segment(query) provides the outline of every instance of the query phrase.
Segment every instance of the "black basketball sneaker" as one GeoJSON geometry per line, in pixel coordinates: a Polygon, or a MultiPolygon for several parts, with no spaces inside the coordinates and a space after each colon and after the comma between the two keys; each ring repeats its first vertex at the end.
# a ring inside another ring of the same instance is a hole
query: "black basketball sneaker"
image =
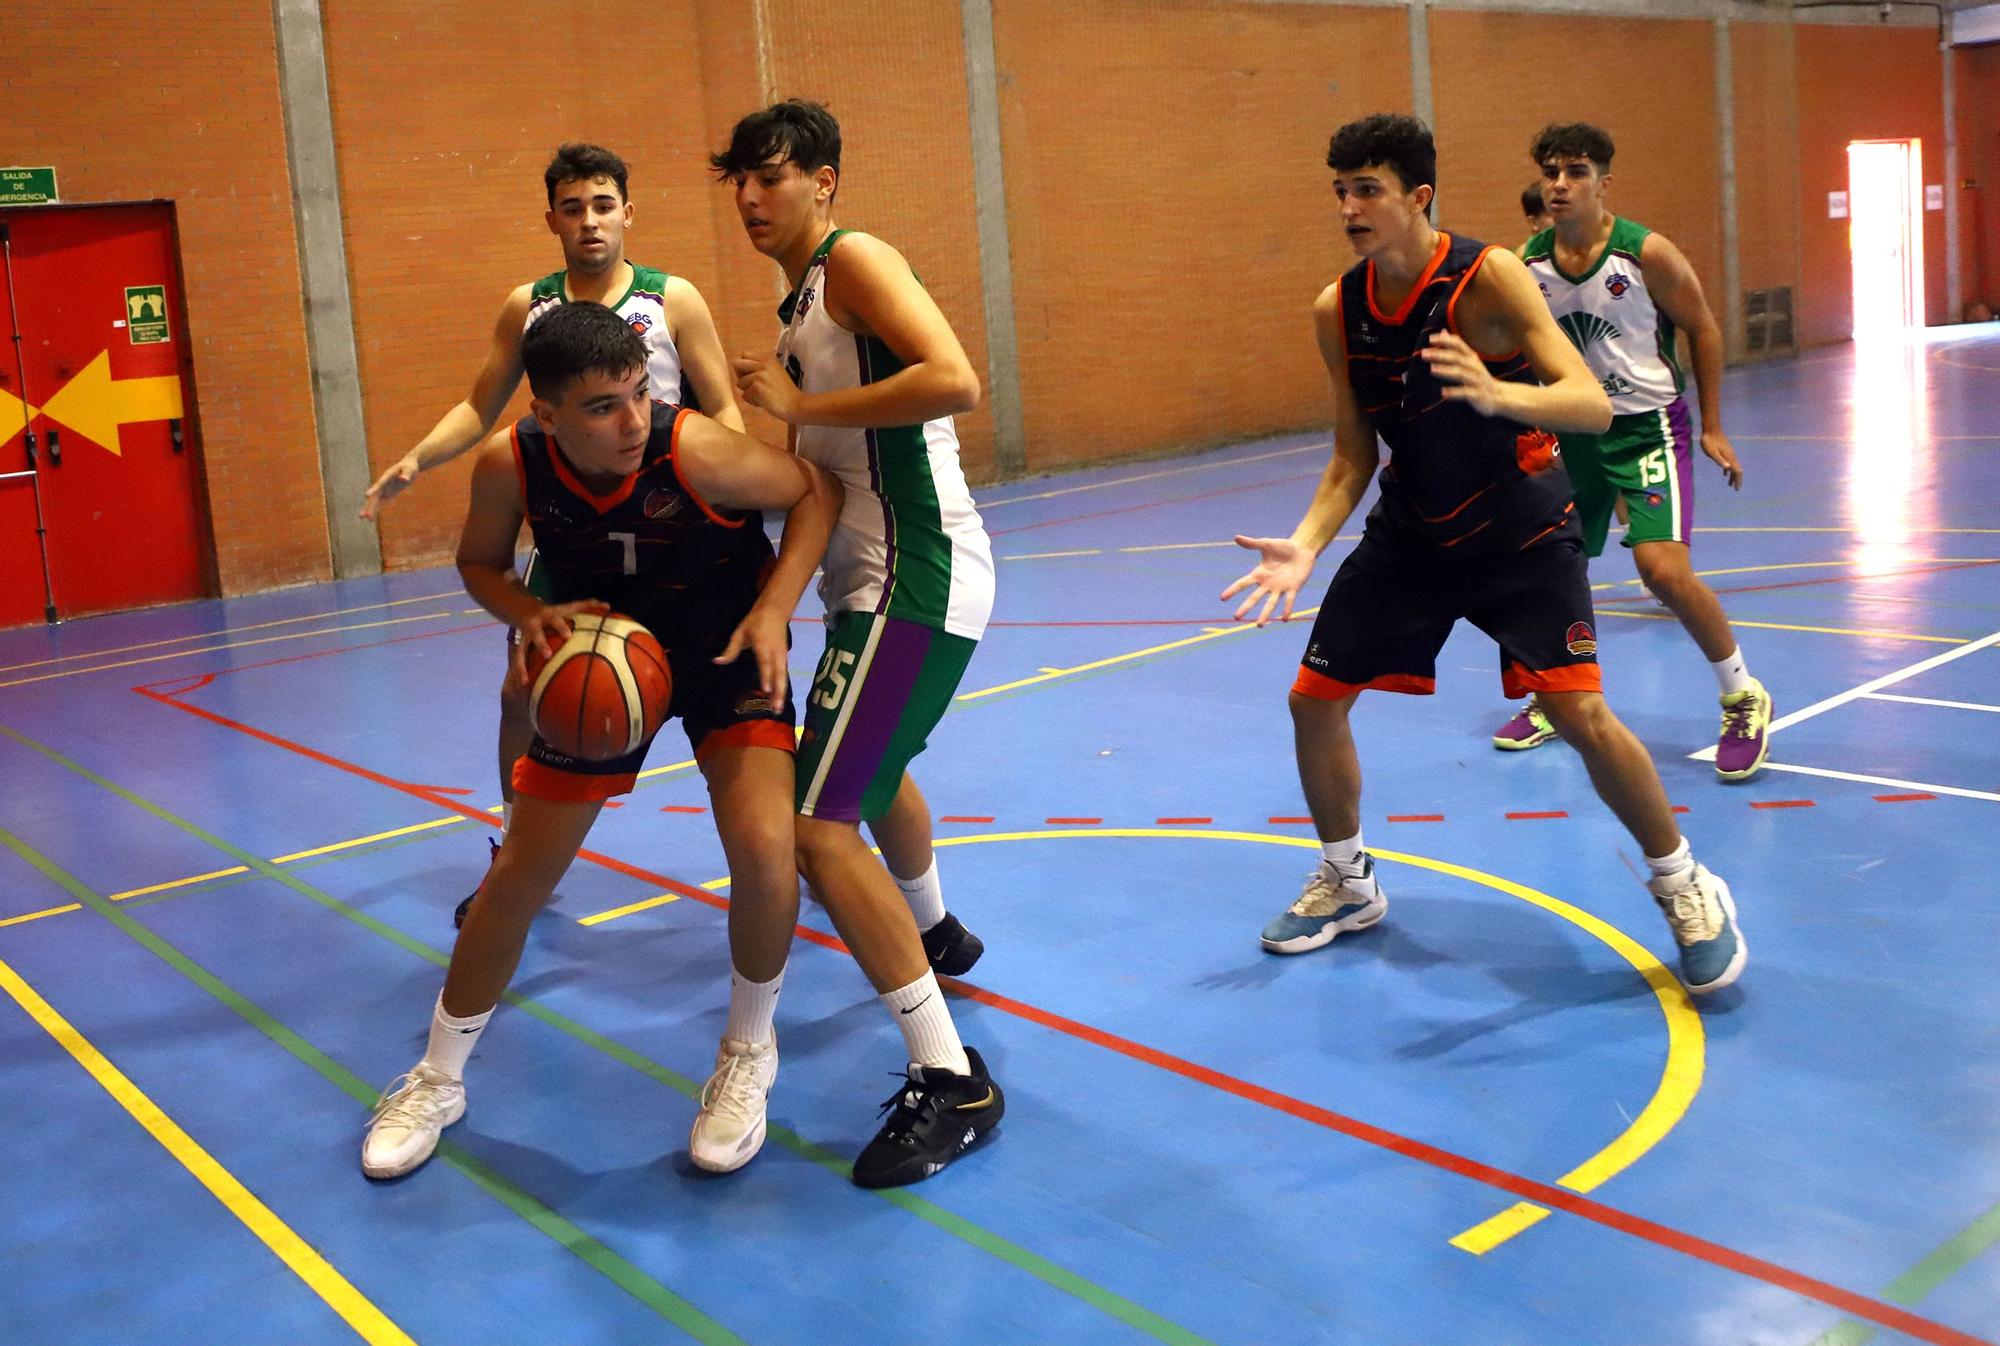
{"type": "Polygon", "coordinates": [[[863,1188],[881,1188],[911,1184],[932,1176],[958,1157],[1001,1120],[1005,1106],[1002,1091],[991,1079],[979,1054],[968,1046],[969,1076],[934,1067],[912,1067],[904,1085],[881,1106],[890,1115],[874,1139],[862,1151],[853,1165],[853,1182],[863,1188]]]}
{"type": "Polygon", "coordinates": [[[975,965],[983,953],[983,941],[969,930],[953,915],[947,913],[939,923],[920,935],[929,962],[936,973],[952,976],[962,975],[975,965]]]}

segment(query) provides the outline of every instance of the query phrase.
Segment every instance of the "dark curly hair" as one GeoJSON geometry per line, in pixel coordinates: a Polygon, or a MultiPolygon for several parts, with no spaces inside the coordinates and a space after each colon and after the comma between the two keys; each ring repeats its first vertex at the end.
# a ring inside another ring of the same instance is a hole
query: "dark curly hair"
{"type": "Polygon", "coordinates": [[[709,155],[710,167],[720,181],[736,181],[774,158],[795,163],[807,174],[825,166],[840,172],[842,141],[838,122],[824,105],[793,97],[743,117],[733,128],[730,143],[723,151],[709,155]]]}
{"type": "Polygon", "coordinates": [[[559,401],[577,379],[595,371],[618,379],[645,365],[648,354],[643,340],[631,326],[613,310],[595,302],[576,301],[560,304],[528,327],[521,340],[520,358],[533,395],[546,400],[559,401]]]}
{"type": "Polygon", "coordinates": [[[1536,136],[1530,148],[1531,159],[1539,166],[1554,160],[1581,158],[1589,159],[1601,174],[1609,172],[1614,152],[1614,143],[1609,133],[1594,124],[1580,123],[1546,125],[1536,136]]]}
{"type": "Polygon", "coordinates": [[[608,178],[615,183],[621,200],[629,199],[627,195],[628,168],[626,164],[616,153],[599,146],[579,142],[562,144],[545,170],[544,176],[549,205],[554,207],[556,188],[564,182],[590,182],[600,178],[608,178]]]}
{"type": "MultiPolygon", "coordinates": [[[[1422,185],[1436,185],[1436,150],[1431,131],[1423,122],[1403,114],[1376,114],[1341,126],[1331,138],[1326,163],[1334,172],[1351,172],[1370,165],[1381,164],[1393,169],[1407,193],[1422,185]]],[[[1428,204],[1425,209],[1427,217],[1432,211],[1428,204]]]]}

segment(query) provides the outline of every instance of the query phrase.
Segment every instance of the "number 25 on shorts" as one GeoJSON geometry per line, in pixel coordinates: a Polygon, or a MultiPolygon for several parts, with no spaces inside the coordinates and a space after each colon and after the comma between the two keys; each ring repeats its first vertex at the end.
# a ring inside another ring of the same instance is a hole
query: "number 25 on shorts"
{"type": "Polygon", "coordinates": [[[857,659],[856,652],[829,648],[825,653],[815,674],[812,702],[823,709],[837,710],[848,691],[848,676],[857,659]]]}

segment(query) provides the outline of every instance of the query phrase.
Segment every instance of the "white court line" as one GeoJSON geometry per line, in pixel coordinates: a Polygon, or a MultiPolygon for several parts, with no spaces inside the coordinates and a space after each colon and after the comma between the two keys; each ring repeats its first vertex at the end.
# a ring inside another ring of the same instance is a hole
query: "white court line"
{"type": "Polygon", "coordinates": [[[1331,447],[1331,440],[1316,441],[1286,449],[1238,458],[1205,462],[1083,485],[1067,487],[1026,495],[990,501],[977,501],[977,508],[981,511],[1037,500],[1042,500],[1205,470],[1234,466],[1331,447]]]}
{"type": "MultiPolygon", "coordinates": [[[[1773,734],[1782,729],[1824,713],[1837,707],[1977,651],[2000,643],[2000,630],[1884,675],[1844,692],[1829,697],[1774,721],[1766,732],[1773,734]]],[[[1689,755],[1691,760],[1714,761],[1718,747],[1712,745],[1689,755]]]]}
{"type": "Polygon", "coordinates": [[[1767,760],[1761,769],[1774,771],[1901,788],[1906,790],[1964,797],[2000,803],[2000,793],[1894,778],[1773,762],[1767,760]]]}
{"type": "Polygon", "coordinates": [[[1868,693],[1866,699],[1871,699],[1941,707],[2000,713],[2000,706],[1951,700],[1916,697],[1887,693],[1868,693]]]}

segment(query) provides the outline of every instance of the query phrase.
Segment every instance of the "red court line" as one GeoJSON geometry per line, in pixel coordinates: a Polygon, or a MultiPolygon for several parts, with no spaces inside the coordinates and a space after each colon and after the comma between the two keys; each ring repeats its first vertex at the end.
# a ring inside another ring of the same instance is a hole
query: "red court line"
{"type": "MultiPolygon", "coordinates": [[[[940,977],[942,986],[978,1003],[1363,1142],[1759,1280],[1938,1346],[1994,1346],[1989,1343],[1893,1306],[1612,1207],[1265,1088],[953,978],[940,977]]],[[[423,799],[445,810],[490,822],[490,814],[206,710],[136,687],[142,695],[328,766],[423,799]]],[[[729,900],[586,848],[579,856],[603,867],[724,911],[729,900]]],[[[837,937],[800,925],[794,933],[813,944],[852,956],[837,937]]]]}
{"type": "Polygon", "coordinates": [[[1156,825],[1166,826],[1183,825],[1208,825],[1213,823],[1213,817],[1161,817],[1156,819],[1156,825]]]}
{"type": "Polygon", "coordinates": [[[1691,811],[1688,806],[1680,805],[1673,805],[1670,810],[1676,814],[1687,814],[1691,811]]]}
{"type": "Polygon", "coordinates": [[[938,821],[942,823],[973,824],[989,824],[994,822],[995,818],[991,816],[941,815],[938,821]]]}
{"type": "Polygon", "coordinates": [[[168,695],[181,695],[205,686],[221,675],[308,661],[369,649],[480,630],[494,630],[498,624],[491,619],[480,622],[372,641],[347,644],[324,650],[237,665],[201,676],[198,680],[182,685],[185,680],[168,680],[149,684],[132,690],[159,690],[168,695]]]}
{"type": "Polygon", "coordinates": [[[1276,485],[1318,479],[1324,473],[1312,472],[1192,494],[1168,497],[1138,504],[1052,519],[996,530],[989,530],[989,538],[1156,508],[1168,505],[1215,498],[1231,494],[1260,489],[1276,485]]]}
{"type": "Polygon", "coordinates": [[[1903,794],[1884,794],[1872,796],[1875,801],[1888,803],[1893,802],[1909,802],[1935,800],[1937,796],[1930,793],[1907,793],[1903,794]]]}
{"type": "Polygon", "coordinates": [[[1567,811],[1522,811],[1508,812],[1504,815],[1507,820],[1518,820],[1560,819],[1569,817],[1567,811]]]}
{"type": "Polygon", "coordinates": [[[1050,817],[1045,819],[1045,823],[1049,825],[1101,825],[1104,820],[1100,817],[1050,817]]]}
{"type": "Polygon", "coordinates": [[[1811,807],[1816,807],[1815,801],[1802,799],[1788,800],[1752,801],[1750,807],[1754,809],[1781,809],[1811,807]]]}
{"type": "Polygon", "coordinates": [[[940,977],[940,982],[967,998],[1179,1076],[1419,1162],[1577,1216],[1668,1249],[1771,1284],[1926,1341],[1961,1346],[1990,1346],[1977,1338],[1890,1305],[1548,1184],[1524,1177],[1274,1091],[956,979],[940,977]]]}
{"type": "Polygon", "coordinates": [[[1309,817],[1270,816],[1267,820],[1269,824],[1280,825],[1310,825],[1313,820],[1309,817]]]}
{"type": "Polygon", "coordinates": [[[667,805],[662,807],[660,811],[666,813],[698,815],[707,813],[707,808],[700,806],[667,805]]]}
{"type": "Polygon", "coordinates": [[[1441,822],[1445,820],[1445,814],[1404,814],[1402,815],[1387,815],[1386,821],[1393,823],[1422,822],[1441,822]]]}

